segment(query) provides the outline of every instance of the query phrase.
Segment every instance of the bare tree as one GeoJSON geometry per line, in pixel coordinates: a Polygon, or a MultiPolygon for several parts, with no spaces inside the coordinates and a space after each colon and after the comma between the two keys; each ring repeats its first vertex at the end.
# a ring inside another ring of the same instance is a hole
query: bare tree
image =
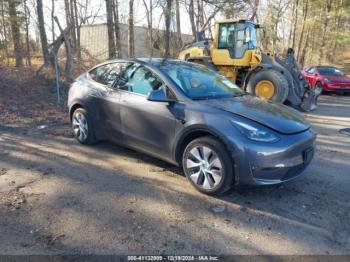
{"type": "Polygon", "coordinates": [[[49,55],[47,39],[45,28],[42,0],[36,0],[37,7],[38,25],[40,36],[42,50],[44,61],[44,65],[48,66],[50,63],[49,59],[49,55]]]}
{"type": "Polygon", "coordinates": [[[259,0],[252,0],[248,1],[248,3],[252,10],[252,14],[249,19],[249,20],[253,21],[255,20],[259,20],[257,19],[257,15],[259,4],[259,0]]]}
{"type": "Polygon", "coordinates": [[[294,16],[293,34],[292,35],[292,48],[295,49],[296,40],[295,35],[296,37],[296,31],[298,23],[298,14],[299,0],[296,0],[295,7],[295,13],[293,14],[294,16]]]}
{"type": "Polygon", "coordinates": [[[66,16],[66,25],[72,24],[70,22],[70,5],[69,0],[64,0],[65,18],[66,16]]]}
{"type": "Polygon", "coordinates": [[[133,57],[135,56],[134,49],[134,12],[133,8],[134,0],[129,0],[129,10],[128,25],[129,29],[128,30],[128,55],[129,57],[133,57]]]}
{"type": "Polygon", "coordinates": [[[16,67],[19,67],[23,66],[23,58],[21,42],[21,37],[20,33],[19,24],[17,13],[17,9],[16,7],[17,3],[14,1],[9,1],[9,12],[11,27],[13,40],[14,48],[16,63],[16,67]]]}
{"type": "Polygon", "coordinates": [[[325,58],[326,37],[327,32],[330,18],[330,13],[332,9],[332,0],[326,0],[324,4],[325,14],[323,24],[323,30],[321,38],[321,42],[319,59],[318,63],[320,64],[324,62],[325,58]]]}
{"type": "Polygon", "coordinates": [[[57,24],[61,34],[53,43],[52,45],[53,47],[51,53],[57,57],[57,53],[63,41],[64,42],[66,51],[66,60],[65,77],[67,82],[71,82],[72,80],[72,72],[73,58],[71,44],[69,40],[68,33],[71,29],[72,25],[68,25],[66,29],[64,31],[62,28],[59,22],[57,17],[55,15],[54,19],[57,24]]]}
{"type": "Polygon", "coordinates": [[[180,11],[180,7],[179,0],[175,0],[175,4],[176,20],[176,25],[177,39],[179,46],[182,46],[181,29],[180,11]]]}
{"type": "Polygon", "coordinates": [[[74,2],[73,0],[69,0],[70,8],[70,22],[72,26],[71,33],[73,45],[73,49],[76,50],[77,44],[76,30],[77,26],[76,24],[75,13],[74,2]]]}
{"type": "Polygon", "coordinates": [[[51,22],[52,38],[52,43],[55,39],[55,23],[54,19],[55,11],[55,0],[51,0],[51,22]]]}
{"type": "Polygon", "coordinates": [[[118,0],[113,0],[113,9],[114,27],[115,34],[116,52],[117,50],[116,55],[117,57],[121,57],[121,42],[120,35],[119,18],[119,7],[118,0]]]}
{"type": "Polygon", "coordinates": [[[300,34],[300,36],[298,46],[297,55],[297,59],[300,60],[301,52],[301,48],[304,36],[305,26],[308,13],[309,1],[310,0],[305,0],[304,2],[303,13],[302,28],[300,34]]]}
{"type": "Polygon", "coordinates": [[[172,11],[171,13],[172,4],[172,0],[166,0],[166,5],[164,10],[165,22],[165,46],[164,57],[167,58],[170,56],[170,38],[171,36],[170,31],[171,19],[172,11]]]}
{"type": "Polygon", "coordinates": [[[29,9],[27,5],[27,0],[24,0],[24,5],[25,23],[25,30],[26,48],[26,64],[30,66],[31,66],[31,57],[30,52],[29,35],[29,30],[30,14],[29,9]]]}
{"type": "Polygon", "coordinates": [[[106,2],[107,23],[108,37],[108,48],[109,58],[111,58],[115,57],[115,46],[114,35],[115,35],[113,19],[113,0],[105,0],[106,2]]]}
{"type": "Polygon", "coordinates": [[[78,13],[77,0],[71,0],[74,1],[74,15],[75,19],[76,33],[76,49],[78,60],[79,65],[80,65],[81,57],[81,53],[80,32],[81,22],[79,20],[78,13]]]}
{"type": "Polygon", "coordinates": [[[5,14],[4,1],[1,1],[1,9],[2,25],[3,37],[4,39],[5,53],[7,60],[7,64],[9,64],[9,56],[8,45],[7,32],[5,18],[5,14]]]}
{"type": "Polygon", "coordinates": [[[195,38],[195,41],[197,41],[197,32],[195,20],[194,2],[194,1],[195,0],[190,0],[189,5],[189,15],[191,26],[192,33],[194,38],[195,38]]]}
{"type": "Polygon", "coordinates": [[[143,0],[143,2],[146,12],[147,23],[148,31],[148,37],[149,47],[150,57],[153,57],[153,1],[151,0],[149,0],[149,4],[147,4],[146,0],[143,0]]]}

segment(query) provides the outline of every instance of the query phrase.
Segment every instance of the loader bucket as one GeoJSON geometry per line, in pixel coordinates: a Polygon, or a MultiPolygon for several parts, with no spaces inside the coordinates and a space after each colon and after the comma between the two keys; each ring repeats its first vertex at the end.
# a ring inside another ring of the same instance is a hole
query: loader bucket
{"type": "Polygon", "coordinates": [[[310,89],[306,91],[302,99],[302,101],[300,105],[299,104],[300,109],[306,112],[312,111],[316,109],[317,109],[317,100],[320,95],[321,95],[322,91],[323,90],[318,88],[316,89],[311,89],[310,87],[310,89]]]}
{"type": "Polygon", "coordinates": [[[320,95],[322,90],[317,89],[313,89],[310,85],[306,80],[302,74],[298,64],[295,58],[294,51],[292,48],[289,48],[286,57],[283,59],[276,57],[274,62],[287,71],[286,76],[290,84],[289,95],[288,93],[287,101],[290,105],[300,110],[308,112],[317,109],[317,100],[320,95]]]}

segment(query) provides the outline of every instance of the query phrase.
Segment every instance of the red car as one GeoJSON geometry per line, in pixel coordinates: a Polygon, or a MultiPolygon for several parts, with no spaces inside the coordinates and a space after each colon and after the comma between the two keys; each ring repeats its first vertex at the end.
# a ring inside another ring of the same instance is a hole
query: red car
{"type": "Polygon", "coordinates": [[[321,88],[323,91],[328,92],[346,93],[350,93],[350,78],[343,72],[339,69],[334,67],[328,66],[311,66],[304,69],[303,72],[304,77],[307,79],[313,88],[321,88]]]}

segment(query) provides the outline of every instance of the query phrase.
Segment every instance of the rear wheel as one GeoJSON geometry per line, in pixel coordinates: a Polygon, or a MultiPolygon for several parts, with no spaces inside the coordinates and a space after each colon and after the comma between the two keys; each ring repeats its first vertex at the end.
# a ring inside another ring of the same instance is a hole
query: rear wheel
{"type": "Polygon", "coordinates": [[[247,91],[259,97],[281,103],[285,102],[288,95],[289,87],[287,79],[279,72],[275,70],[263,70],[265,71],[260,71],[250,77],[247,86],[247,91]]]}
{"type": "Polygon", "coordinates": [[[184,151],[182,158],[182,164],[184,172],[191,183],[195,188],[201,192],[208,194],[218,194],[223,193],[231,188],[233,180],[233,165],[231,160],[227,151],[220,141],[212,137],[203,137],[196,139],[189,143],[184,151]]]}

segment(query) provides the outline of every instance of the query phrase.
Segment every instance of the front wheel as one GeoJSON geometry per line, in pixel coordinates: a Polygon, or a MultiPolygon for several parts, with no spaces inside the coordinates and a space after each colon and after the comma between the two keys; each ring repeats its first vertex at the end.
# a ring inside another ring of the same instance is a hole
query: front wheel
{"type": "Polygon", "coordinates": [[[197,139],[196,139],[189,143],[184,151],[182,158],[182,164],[184,172],[191,183],[196,189],[205,194],[219,194],[225,192],[231,188],[233,181],[233,165],[230,157],[227,151],[220,141],[211,137],[202,137],[197,139]]]}
{"type": "Polygon", "coordinates": [[[284,103],[288,95],[289,87],[287,79],[279,72],[275,70],[264,70],[256,73],[251,76],[248,82],[247,87],[247,91],[257,96],[262,98],[271,100],[280,103],[284,103]]]}

